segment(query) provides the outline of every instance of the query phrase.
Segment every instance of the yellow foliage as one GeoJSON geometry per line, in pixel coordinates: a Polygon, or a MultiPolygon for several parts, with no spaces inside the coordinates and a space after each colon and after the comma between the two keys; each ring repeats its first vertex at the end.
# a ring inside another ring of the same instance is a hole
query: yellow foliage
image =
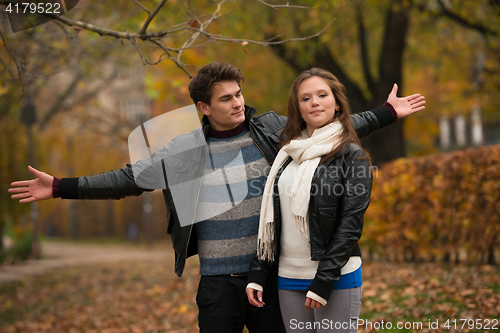
{"type": "Polygon", "coordinates": [[[178,314],[182,314],[186,313],[189,309],[189,307],[185,304],[181,305],[179,308],[178,307],[176,311],[178,314]]]}
{"type": "Polygon", "coordinates": [[[383,255],[395,256],[399,259],[407,259],[408,252],[412,259],[442,257],[466,251],[468,259],[485,258],[495,243],[496,236],[500,231],[500,149],[499,145],[417,158],[399,159],[382,167],[374,183],[370,206],[366,214],[366,224],[361,242],[366,246],[383,255]]]}

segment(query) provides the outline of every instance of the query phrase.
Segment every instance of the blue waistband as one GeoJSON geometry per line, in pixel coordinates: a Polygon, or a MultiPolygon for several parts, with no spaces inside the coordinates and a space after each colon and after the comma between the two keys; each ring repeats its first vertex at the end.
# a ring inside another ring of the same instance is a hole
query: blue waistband
{"type": "MultiPolygon", "coordinates": [[[[356,288],[362,286],[362,272],[360,267],[355,271],[341,276],[339,280],[334,283],[333,290],[344,289],[356,288]]],[[[307,279],[299,279],[287,278],[279,276],[278,281],[278,289],[287,290],[307,290],[309,286],[313,280],[307,279]]]]}

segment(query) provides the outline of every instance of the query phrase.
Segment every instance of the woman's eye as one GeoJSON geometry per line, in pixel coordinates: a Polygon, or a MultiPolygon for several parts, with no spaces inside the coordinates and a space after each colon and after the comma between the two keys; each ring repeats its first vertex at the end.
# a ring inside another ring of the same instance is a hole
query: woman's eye
{"type": "Polygon", "coordinates": [[[308,101],[309,99],[310,98],[307,97],[303,98],[303,101],[308,101]]]}
{"type": "Polygon", "coordinates": [[[319,97],[325,97],[328,95],[326,94],[323,94],[319,95],[319,97]]]}

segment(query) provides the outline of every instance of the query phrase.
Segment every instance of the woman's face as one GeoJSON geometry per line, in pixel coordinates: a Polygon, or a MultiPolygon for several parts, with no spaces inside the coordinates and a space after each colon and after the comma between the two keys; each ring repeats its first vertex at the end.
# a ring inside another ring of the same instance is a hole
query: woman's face
{"type": "Polygon", "coordinates": [[[331,89],[323,79],[317,76],[312,77],[307,79],[300,84],[298,91],[298,102],[301,115],[305,122],[309,137],[310,137],[315,129],[320,128],[331,122],[335,114],[337,106],[335,98],[331,89]]]}

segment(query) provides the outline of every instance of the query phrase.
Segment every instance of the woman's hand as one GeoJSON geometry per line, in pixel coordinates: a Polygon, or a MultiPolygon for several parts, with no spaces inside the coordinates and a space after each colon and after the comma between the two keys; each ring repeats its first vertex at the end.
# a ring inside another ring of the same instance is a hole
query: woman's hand
{"type": "Polygon", "coordinates": [[[266,304],[261,300],[263,299],[262,297],[263,293],[261,291],[248,287],[246,289],[247,296],[250,304],[257,307],[262,307],[266,304]]]}
{"type": "Polygon", "coordinates": [[[22,181],[18,181],[11,183],[11,188],[7,191],[10,193],[18,193],[10,197],[13,199],[22,199],[18,202],[25,203],[49,199],[53,197],[52,189],[52,185],[54,177],[28,166],[28,171],[38,178],[35,179],[22,181]]]}
{"type": "Polygon", "coordinates": [[[306,296],[305,307],[308,312],[311,309],[318,309],[323,306],[322,304],[317,301],[312,299],[306,296]]]}

